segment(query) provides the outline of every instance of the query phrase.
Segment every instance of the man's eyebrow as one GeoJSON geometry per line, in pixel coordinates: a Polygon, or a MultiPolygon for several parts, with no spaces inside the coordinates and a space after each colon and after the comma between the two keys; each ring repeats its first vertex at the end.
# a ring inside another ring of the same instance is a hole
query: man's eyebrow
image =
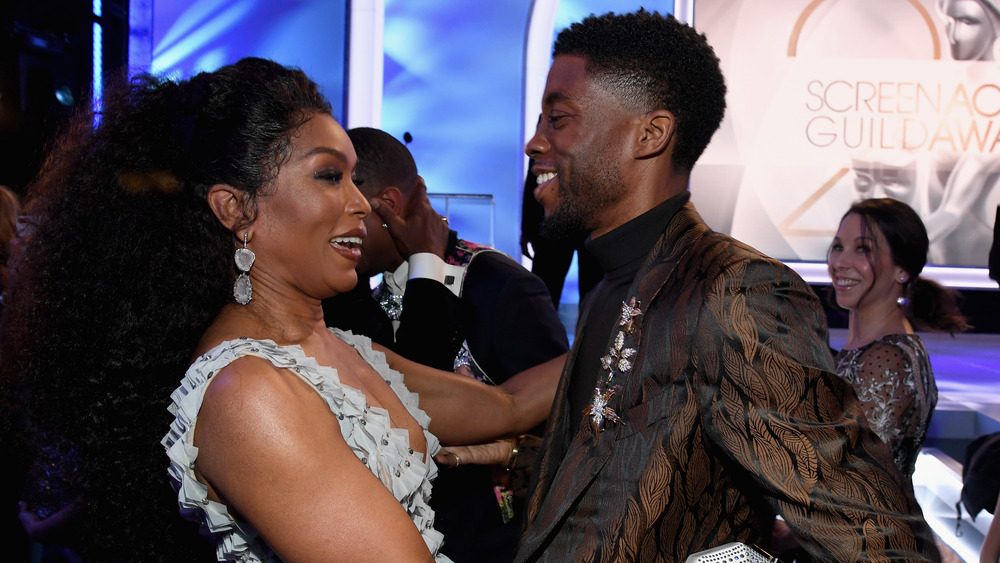
{"type": "Polygon", "coordinates": [[[570,101],[572,98],[563,92],[558,90],[549,93],[544,97],[543,103],[547,105],[551,105],[557,102],[562,101],[570,101]]]}

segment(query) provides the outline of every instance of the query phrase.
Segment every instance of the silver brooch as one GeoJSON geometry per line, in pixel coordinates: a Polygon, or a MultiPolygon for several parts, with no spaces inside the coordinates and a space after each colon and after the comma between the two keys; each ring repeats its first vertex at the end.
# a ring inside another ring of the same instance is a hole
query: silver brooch
{"type": "Polygon", "coordinates": [[[637,348],[626,346],[626,340],[635,335],[637,318],[642,314],[638,301],[633,296],[627,303],[623,302],[621,315],[616,326],[621,327],[614,339],[608,353],[601,358],[602,369],[606,372],[604,380],[595,388],[592,402],[585,408],[584,413],[590,420],[590,424],[595,434],[595,438],[604,430],[608,421],[616,423],[620,422],[620,418],[614,410],[608,405],[612,397],[621,387],[614,384],[615,377],[619,374],[628,374],[633,366],[633,360],[637,353],[637,348]]]}

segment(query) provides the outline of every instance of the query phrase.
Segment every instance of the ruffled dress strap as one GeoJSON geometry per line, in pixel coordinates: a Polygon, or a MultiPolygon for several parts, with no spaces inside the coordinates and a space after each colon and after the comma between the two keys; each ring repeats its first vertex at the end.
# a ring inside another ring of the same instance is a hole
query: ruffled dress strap
{"type": "Polygon", "coordinates": [[[409,435],[406,430],[392,427],[388,412],[381,408],[369,406],[362,392],[340,382],[336,369],[320,365],[298,346],[280,346],[269,340],[238,339],[223,342],[195,360],[172,395],[169,409],[175,418],[162,442],[170,459],[169,475],[178,493],[178,501],[183,515],[204,525],[216,540],[217,557],[221,561],[279,561],[276,556],[248,523],[233,517],[225,505],[208,499],[206,486],[198,481],[194,471],[198,450],[193,444],[194,429],[206,390],[213,376],[235,360],[251,355],[266,359],[277,367],[289,369],[315,388],[338,418],[343,439],[357,456],[395,496],[410,515],[428,547],[439,562],[448,559],[438,553],[444,537],[433,528],[434,514],[427,503],[431,492],[431,481],[438,473],[432,457],[440,448],[439,442],[427,429],[430,419],[417,405],[418,397],[404,386],[402,374],[389,368],[383,353],[371,349],[370,339],[333,329],[337,336],[352,346],[387,382],[423,429],[428,451],[426,458],[409,447],[409,435]]]}

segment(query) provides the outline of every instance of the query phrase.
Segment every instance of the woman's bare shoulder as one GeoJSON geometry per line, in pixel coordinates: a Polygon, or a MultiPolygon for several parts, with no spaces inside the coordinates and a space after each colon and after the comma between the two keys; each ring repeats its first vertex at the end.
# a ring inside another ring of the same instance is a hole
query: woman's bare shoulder
{"type": "Polygon", "coordinates": [[[325,411],[329,410],[315,390],[306,382],[287,369],[276,366],[268,359],[248,354],[233,361],[221,369],[214,376],[203,401],[202,411],[218,407],[218,415],[228,418],[251,417],[266,417],[273,411],[283,415],[292,414],[304,407],[312,405],[325,411]]]}
{"type": "Polygon", "coordinates": [[[257,459],[262,463],[275,458],[286,461],[316,448],[317,429],[331,429],[322,435],[328,443],[334,444],[339,434],[336,418],[322,397],[305,381],[287,369],[277,367],[265,358],[249,355],[234,360],[216,373],[205,392],[195,431],[194,444],[200,448],[199,465],[204,475],[211,481],[230,475],[234,461],[247,457],[257,459]]]}

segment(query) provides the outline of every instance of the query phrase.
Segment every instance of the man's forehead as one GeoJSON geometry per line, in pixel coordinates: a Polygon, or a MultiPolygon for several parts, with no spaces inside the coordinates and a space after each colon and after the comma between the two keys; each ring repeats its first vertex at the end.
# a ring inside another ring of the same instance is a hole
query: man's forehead
{"type": "Polygon", "coordinates": [[[578,56],[566,55],[560,55],[555,58],[548,74],[543,103],[554,103],[558,101],[571,100],[581,97],[590,87],[590,77],[586,70],[586,59],[578,56]]]}
{"type": "Polygon", "coordinates": [[[581,56],[575,55],[557,55],[554,59],[548,74],[549,81],[554,78],[562,80],[579,80],[587,77],[587,59],[581,56]]]}

